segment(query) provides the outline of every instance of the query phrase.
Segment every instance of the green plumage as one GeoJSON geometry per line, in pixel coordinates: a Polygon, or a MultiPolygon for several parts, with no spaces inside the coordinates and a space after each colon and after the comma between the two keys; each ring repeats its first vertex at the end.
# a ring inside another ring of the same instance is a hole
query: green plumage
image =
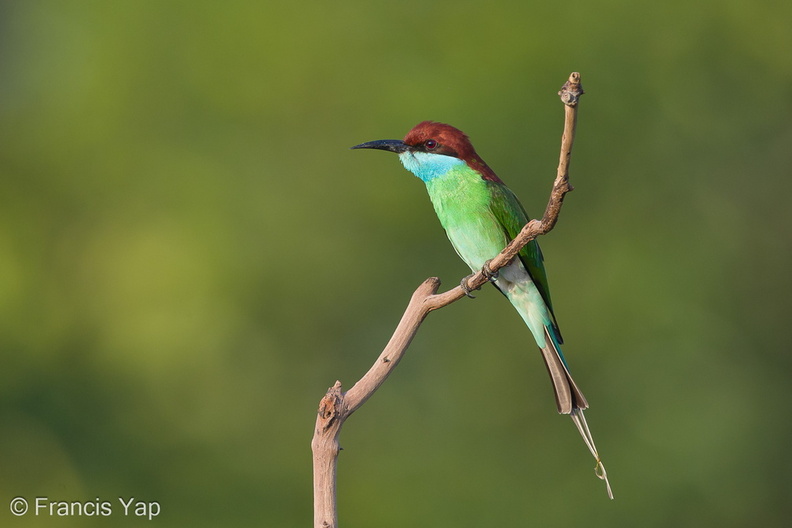
{"type": "MultiPolygon", "coordinates": [[[[500,253],[510,241],[516,237],[529,220],[524,209],[516,197],[478,155],[465,134],[447,124],[425,121],[413,128],[403,140],[381,140],[364,143],[352,148],[374,148],[398,153],[404,166],[424,182],[438,218],[454,248],[463,261],[475,272],[483,268],[486,262],[500,253]]],[[[562,339],[554,315],[542,253],[536,240],[523,247],[517,257],[498,271],[494,284],[508,299],[526,323],[540,351],[552,381],[558,411],[571,417],[597,463],[598,476],[606,481],[608,493],[612,499],[611,489],[583,413],[589,405],[572,378],[561,350],[562,339]]]]}
{"type": "MultiPolygon", "coordinates": [[[[511,190],[501,183],[487,181],[488,187],[492,198],[490,204],[496,218],[505,231],[507,237],[510,241],[517,236],[529,219],[523,207],[511,190]]],[[[552,305],[546,271],[544,265],[544,257],[536,240],[532,240],[520,250],[519,257],[539,291],[548,309],[553,320],[553,327],[560,345],[563,341],[555,317],[552,305]]]]}
{"type": "MultiPolygon", "coordinates": [[[[438,217],[456,251],[474,272],[482,268],[485,262],[499,253],[520,231],[528,221],[528,216],[514,194],[503,183],[481,179],[481,175],[463,162],[451,168],[441,176],[426,181],[428,193],[438,217]]],[[[515,305],[531,329],[539,347],[544,346],[544,326],[550,325],[554,337],[560,345],[562,341],[553,313],[546,273],[540,248],[536,241],[532,241],[519,252],[520,267],[527,272],[527,282],[510,288],[508,284],[496,285],[515,305]],[[518,306],[522,300],[535,296],[532,288],[536,289],[541,299],[537,306],[518,306]],[[541,325],[530,323],[532,309],[535,313],[533,318],[541,320],[541,325]]],[[[518,270],[512,270],[512,276],[516,274],[518,270]]]]}

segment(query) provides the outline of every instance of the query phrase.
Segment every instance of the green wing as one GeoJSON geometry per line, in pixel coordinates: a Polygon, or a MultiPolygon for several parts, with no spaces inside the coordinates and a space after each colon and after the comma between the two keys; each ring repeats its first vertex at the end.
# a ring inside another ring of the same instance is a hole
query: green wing
{"type": "MultiPolygon", "coordinates": [[[[500,182],[487,181],[492,198],[490,208],[492,212],[500,224],[509,240],[514,239],[529,220],[528,216],[520,202],[510,189],[500,182]]],[[[556,320],[550,296],[548,281],[541,250],[536,240],[532,240],[519,252],[519,257],[534,282],[550,312],[553,320],[553,326],[560,344],[563,342],[556,320]]]]}

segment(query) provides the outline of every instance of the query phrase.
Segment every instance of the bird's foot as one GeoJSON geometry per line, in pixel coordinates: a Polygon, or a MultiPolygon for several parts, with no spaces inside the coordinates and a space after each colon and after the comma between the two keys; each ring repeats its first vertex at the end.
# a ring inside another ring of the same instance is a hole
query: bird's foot
{"type": "Polygon", "coordinates": [[[492,271],[490,265],[493,259],[488,259],[484,264],[482,268],[482,273],[487,280],[494,283],[497,280],[499,273],[498,271],[492,271]]]}
{"type": "MultiPolygon", "coordinates": [[[[460,286],[466,296],[472,299],[475,299],[475,296],[470,293],[474,290],[469,287],[468,282],[475,274],[471,274],[461,279],[460,286]]],[[[479,290],[481,287],[475,289],[475,290],[479,290]]]]}
{"type": "MultiPolygon", "coordinates": [[[[494,283],[498,277],[498,271],[491,271],[490,264],[492,259],[485,262],[481,270],[482,274],[487,281],[494,283]]],[[[467,297],[472,298],[476,298],[470,293],[474,290],[478,290],[481,288],[469,288],[468,281],[476,274],[474,273],[463,278],[460,283],[460,286],[467,297]]]]}

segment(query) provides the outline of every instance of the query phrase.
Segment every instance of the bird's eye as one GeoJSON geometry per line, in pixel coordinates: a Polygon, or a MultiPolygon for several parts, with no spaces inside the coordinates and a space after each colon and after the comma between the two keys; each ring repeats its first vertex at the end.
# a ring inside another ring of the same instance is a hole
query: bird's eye
{"type": "Polygon", "coordinates": [[[425,144],[426,148],[430,150],[434,149],[437,147],[437,143],[435,140],[431,139],[430,139],[425,142],[425,144]]]}

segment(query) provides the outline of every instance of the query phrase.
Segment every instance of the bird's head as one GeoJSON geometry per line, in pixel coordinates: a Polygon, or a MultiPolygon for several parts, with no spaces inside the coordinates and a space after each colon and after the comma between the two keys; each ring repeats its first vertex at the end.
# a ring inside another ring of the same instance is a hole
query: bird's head
{"type": "Polygon", "coordinates": [[[447,124],[430,121],[423,121],[410,130],[403,140],[379,140],[367,142],[351,147],[353,149],[377,149],[398,153],[403,165],[421,179],[427,181],[442,175],[455,166],[465,163],[480,174],[485,180],[500,181],[494,173],[477,154],[467,135],[460,130],[447,124]]]}

